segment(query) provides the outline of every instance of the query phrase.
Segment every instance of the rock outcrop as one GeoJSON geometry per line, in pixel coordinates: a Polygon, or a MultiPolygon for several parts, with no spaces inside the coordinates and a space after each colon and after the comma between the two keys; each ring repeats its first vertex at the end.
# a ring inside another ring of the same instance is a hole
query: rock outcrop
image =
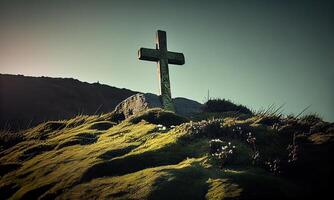
{"type": "MultiPolygon", "coordinates": [[[[126,119],[130,116],[151,108],[162,108],[162,105],[160,101],[160,97],[156,95],[149,93],[144,94],[140,93],[139,93],[129,97],[116,106],[114,112],[118,114],[123,114],[126,119]]],[[[173,100],[175,107],[176,113],[183,116],[189,117],[197,113],[201,112],[202,104],[192,100],[184,98],[174,98],[173,100]]]]}

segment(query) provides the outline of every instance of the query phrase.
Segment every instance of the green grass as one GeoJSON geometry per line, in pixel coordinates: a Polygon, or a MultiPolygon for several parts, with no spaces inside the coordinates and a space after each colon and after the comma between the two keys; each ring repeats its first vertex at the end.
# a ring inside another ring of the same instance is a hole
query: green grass
{"type": "Polygon", "coordinates": [[[132,117],[130,120],[130,122],[135,123],[137,123],[143,120],[144,120],[153,124],[158,124],[166,126],[178,125],[186,122],[189,121],[188,119],[179,115],[176,115],[175,113],[167,111],[165,111],[159,108],[154,108],[149,110],[132,117]]]}
{"type": "MultiPolygon", "coordinates": [[[[130,118],[118,124],[114,123],[112,114],[108,114],[96,116],[81,116],[65,121],[55,121],[43,123],[23,132],[24,139],[16,144],[1,151],[0,164],[1,175],[0,186],[0,193],[4,199],[27,199],[32,198],[51,199],[55,198],[66,199],[81,199],[94,198],[117,199],[229,199],[293,198],[301,193],[300,186],[282,176],[275,176],[259,166],[252,165],[250,155],[253,151],[251,146],[242,138],[220,138],[237,146],[232,159],[221,167],[221,161],[211,156],[209,142],[212,138],[206,136],[200,137],[189,135],[187,119],[159,109],[153,109],[130,118]],[[159,130],[157,124],[162,124],[166,126],[181,124],[173,128],[168,127],[165,131],[159,130]]],[[[257,136],[257,145],[263,158],[272,158],[278,156],[286,156],[286,147],[291,140],[270,127],[257,123],[259,118],[255,117],[244,119],[234,117],[225,117],[222,129],[225,135],[232,134],[232,130],[240,125],[246,131],[251,131],[257,136]]],[[[329,141],[333,135],[320,135],[310,137],[308,141],[318,143],[324,140],[329,141]]]]}

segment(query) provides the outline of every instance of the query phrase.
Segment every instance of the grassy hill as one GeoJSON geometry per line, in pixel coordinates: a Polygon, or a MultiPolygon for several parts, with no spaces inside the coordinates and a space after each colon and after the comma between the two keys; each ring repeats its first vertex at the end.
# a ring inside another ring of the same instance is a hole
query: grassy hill
{"type": "Polygon", "coordinates": [[[333,151],[334,126],[311,115],[300,119],[267,115],[256,115],[241,119],[237,116],[204,120],[195,122],[189,121],[185,118],[159,109],[153,109],[117,123],[112,113],[90,116],[78,116],[69,120],[47,122],[16,134],[12,133],[3,134],[1,139],[0,168],[0,193],[2,199],[92,199],[96,198],[111,199],[282,199],[302,197],[316,197],[331,193],[329,189],[333,166],[333,156],[328,154],[333,151]]]}
{"type": "Polygon", "coordinates": [[[111,112],[118,103],[137,92],[126,89],[122,89],[102,84],[96,83],[91,84],[70,78],[31,77],[20,75],[14,75],[0,74],[0,128],[7,128],[19,130],[36,125],[39,123],[50,120],[68,119],[82,113],[89,115],[111,112]]]}

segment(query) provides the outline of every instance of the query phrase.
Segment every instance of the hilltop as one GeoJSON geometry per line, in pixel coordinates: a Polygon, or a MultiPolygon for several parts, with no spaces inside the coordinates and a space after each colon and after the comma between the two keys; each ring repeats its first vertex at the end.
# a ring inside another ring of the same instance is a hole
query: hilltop
{"type": "Polygon", "coordinates": [[[115,113],[87,116],[78,116],[68,120],[50,121],[18,133],[11,133],[3,144],[0,156],[0,192],[2,198],[19,199],[195,199],[274,199],[317,198],[332,193],[329,189],[332,176],[333,158],[328,152],[333,152],[334,124],[325,122],[315,116],[305,116],[301,118],[278,116],[274,114],[262,113],[247,115],[234,114],[233,116],[210,117],[208,112],[199,120],[191,121],[184,117],[159,109],[149,109],[120,121],[116,120],[115,113]]]}

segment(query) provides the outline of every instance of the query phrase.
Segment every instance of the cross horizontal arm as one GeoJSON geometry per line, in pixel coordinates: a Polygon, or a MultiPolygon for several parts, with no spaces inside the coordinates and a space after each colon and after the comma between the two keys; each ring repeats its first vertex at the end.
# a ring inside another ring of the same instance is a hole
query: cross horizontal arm
{"type": "Polygon", "coordinates": [[[172,64],[181,65],[185,64],[185,58],[183,53],[169,52],[167,52],[168,63],[172,64]]]}
{"type": "Polygon", "coordinates": [[[138,58],[139,60],[154,61],[158,61],[160,59],[160,55],[158,51],[158,50],[155,49],[141,48],[138,51],[138,58]]]}

